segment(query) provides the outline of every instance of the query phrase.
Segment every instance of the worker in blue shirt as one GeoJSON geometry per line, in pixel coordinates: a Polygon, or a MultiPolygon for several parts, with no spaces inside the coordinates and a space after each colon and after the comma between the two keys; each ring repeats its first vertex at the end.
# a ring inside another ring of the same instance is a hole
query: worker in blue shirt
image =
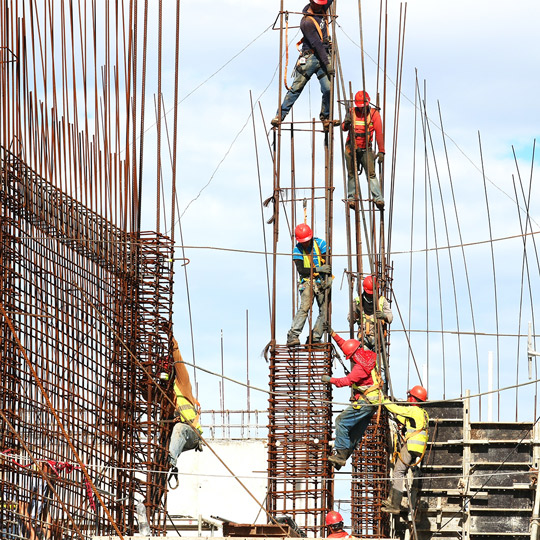
{"type": "MultiPolygon", "coordinates": [[[[311,343],[316,345],[321,342],[323,331],[323,326],[326,321],[327,299],[326,289],[330,288],[332,279],[330,265],[325,263],[327,249],[325,241],[315,237],[310,227],[306,224],[299,224],[294,231],[297,243],[293,251],[293,260],[299,275],[300,304],[287,336],[287,346],[296,346],[300,344],[299,336],[303,329],[314,299],[316,299],[319,309],[319,313],[312,330],[311,343]]],[[[306,343],[309,343],[309,336],[306,343]]]]}

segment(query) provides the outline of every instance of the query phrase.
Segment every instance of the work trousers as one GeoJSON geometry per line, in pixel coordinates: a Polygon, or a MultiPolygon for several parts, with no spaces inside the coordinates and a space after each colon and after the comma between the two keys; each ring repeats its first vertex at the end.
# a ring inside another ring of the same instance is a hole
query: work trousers
{"type": "Polygon", "coordinates": [[[300,57],[296,65],[296,75],[294,80],[281,105],[281,110],[275,114],[283,120],[288,113],[306,85],[312,76],[316,74],[319,80],[322,94],[322,101],[321,106],[320,119],[328,119],[330,111],[330,97],[331,89],[330,80],[326,72],[321,65],[318,58],[314,53],[309,55],[300,57]],[[304,58],[306,63],[301,63],[304,58]]]}
{"type": "Polygon", "coordinates": [[[316,283],[314,288],[310,282],[305,282],[300,285],[300,304],[296,314],[292,322],[291,328],[288,333],[287,342],[298,337],[302,331],[309,314],[310,309],[313,304],[313,299],[316,299],[319,309],[318,316],[312,330],[312,342],[320,342],[323,332],[323,326],[326,320],[327,302],[325,299],[326,296],[320,285],[316,283]]]}
{"type": "Polygon", "coordinates": [[[174,427],[169,444],[169,462],[172,467],[176,467],[178,458],[183,451],[191,450],[197,448],[200,440],[194,428],[182,422],[177,422],[174,427]]]}
{"type": "Polygon", "coordinates": [[[396,462],[394,466],[393,482],[392,487],[400,492],[404,492],[404,481],[408,468],[410,464],[417,461],[420,455],[418,452],[410,452],[405,443],[400,451],[400,457],[396,457],[396,462]]]}
{"type": "Polygon", "coordinates": [[[370,422],[371,418],[377,409],[377,405],[373,405],[366,401],[357,400],[360,405],[357,409],[350,405],[342,412],[337,416],[335,427],[335,450],[348,450],[351,455],[357,445],[361,440],[370,422]]]}
{"type": "MultiPolygon", "coordinates": [[[[375,156],[373,150],[367,149],[369,150],[357,148],[356,151],[356,162],[357,168],[360,164],[367,173],[369,186],[371,194],[375,202],[379,202],[384,201],[378,179],[377,178],[375,170],[375,156]]],[[[350,145],[346,145],[345,158],[348,178],[347,195],[348,199],[354,199],[356,191],[355,174],[353,159],[353,156],[350,145]]]]}

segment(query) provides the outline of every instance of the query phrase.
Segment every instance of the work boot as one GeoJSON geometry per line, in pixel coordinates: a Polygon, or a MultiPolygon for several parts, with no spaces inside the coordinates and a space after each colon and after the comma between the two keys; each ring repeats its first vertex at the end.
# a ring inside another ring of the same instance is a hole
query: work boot
{"type": "Polygon", "coordinates": [[[348,208],[352,209],[356,209],[356,200],[355,202],[354,198],[348,198],[346,202],[348,208]]]}
{"type": "Polygon", "coordinates": [[[389,495],[387,499],[383,502],[381,510],[387,513],[398,514],[406,509],[401,507],[401,501],[404,493],[394,488],[392,488],[389,495]]]}
{"type": "Polygon", "coordinates": [[[293,347],[298,346],[300,345],[300,341],[298,337],[296,336],[288,336],[286,345],[289,347],[293,347]]]}
{"type": "Polygon", "coordinates": [[[278,127],[281,122],[281,117],[280,119],[279,115],[276,115],[271,121],[271,125],[275,127],[278,127]]]}
{"type": "Polygon", "coordinates": [[[342,466],[344,466],[349,456],[349,452],[348,449],[335,449],[333,454],[328,458],[328,460],[336,470],[340,470],[342,466]]]}
{"type": "Polygon", "coordinates": [[[382,199],[380,200],[375,200],[375,204],[379,210],[384,210],[385,204],[384,200],[382,199]]]}

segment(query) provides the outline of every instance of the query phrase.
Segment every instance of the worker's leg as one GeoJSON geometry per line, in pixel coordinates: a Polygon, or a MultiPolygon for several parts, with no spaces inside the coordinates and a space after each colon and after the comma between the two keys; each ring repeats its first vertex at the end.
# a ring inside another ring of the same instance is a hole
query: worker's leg
{"type": "Polygon", "coordinates": [[[405,491],[404,490],[404,481],[407,471],[407,470],[413,459],[413,457],[408,450],[405,444],[400,451],[399,457],[397,457],[396,462],[394,466],[393,483],[393,488],[401,492],[405,491]]]}
{"type": "Polygon", "coordinates": [[[375,171],[375,157],[373,151],[370,149],[366,150],[362,150],[360,154],[361,163],[364,169],[367,173],[369,186],[371,194],[373,198],[376,203],[384,203],[384,198],[383,198],[379,183],[375,171]]]}
{"type": "Polygon", "coordinates": [[[314,295],[310,283],[305,283],[300,286],[300,304],[287,336],[287,341],[289,342],[294,339],[298,339],[298,337],[302,331],[310,309],[313,303],[313,299],[314,295]]]}
{"type": "Polygon", "coordinates": [[[320,117],[321,120],[328,119],[330,112],[330,105],[331,85],[330,80],[325,70],[320,66],[320,62],[317,60],[319,67],[317,71],[317,76],[319,80],[322,94],[321,108],[320,117]]]}
{"type": "Polygon", "coordinates": [[[282,121],[288,113],[299,96],[312,75],[316,72],[319,67],[319,63],[315,55],[312,54],[306,57],[300,57],[297,62],[295,70],[296,70],[295,78],[282,103],[280,110],[279,109],[276,114],[282,121]],[[300,63],[305,58],[305,64],[300,63]]]}
{"type": "Polygon", "coordinates": [[[177,422],[174,427],[169,444],[169,462],[172,467],[176,467],[178,458],[183,451],[191,450],[197,447],[199,443],[199,438],[193,428],[188,425],[181,422],[177,422]]]}
{"type": "Polygon", "coordinates": [[[330,294],[330,288],[325,295],[325,291],[318,288],[315,294],[315,296],[319,309],[319,313],[315,323],[312,330],[312,343],[320,342],[323,334],[324,323],[326,322],[327,312],[328,298],[330,294]]]}
{"type": "Polygon", "coordinates": [[[357,409],[349,405],[337,418],[335,428],[336,433],[335,440],[335,446],[336,450],[341,449],[345,449],[352,453],[367,427],[372,416],[376,409],[375,405],[364,405],[357,409]]]}
{"type": "Polygon", "coordinates": [[[356,194],[356,186],[353,154],[350,145],[346,145],[345,150],[345,159],[347,171],[347,199],[354,199],[356,194]]]}

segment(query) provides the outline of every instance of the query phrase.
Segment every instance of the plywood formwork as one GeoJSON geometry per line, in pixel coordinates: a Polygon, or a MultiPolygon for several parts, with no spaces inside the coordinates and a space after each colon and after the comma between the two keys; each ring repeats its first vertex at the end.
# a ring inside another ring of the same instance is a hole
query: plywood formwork
{"type": "Polygon", "coordinates": [[[0,288],[0,394],[2,417],[0,436],[0,512],[3,539],[41,530],[53,538],[78,538],[96,534],[136,533],[135,506],[138,500],[145,503],[154,533],[164,531],[163,495],[166,448],[169,426],[166,422],[170,381],[159,382],[159,373],[167,368],[172,300],[171,240],[155,233],[127,234],[55,187],[28,167],[23,161],[2,147],[0,151],[0,288]]]}

